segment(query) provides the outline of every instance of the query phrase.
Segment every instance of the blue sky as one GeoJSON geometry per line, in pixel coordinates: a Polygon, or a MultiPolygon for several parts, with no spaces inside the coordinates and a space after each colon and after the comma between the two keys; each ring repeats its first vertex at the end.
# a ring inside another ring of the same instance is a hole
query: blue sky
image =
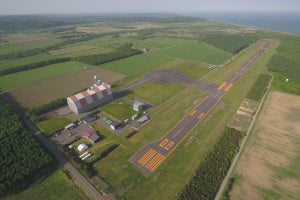
{"type": "Polygon", "coordinates": [[[0,0],[0,15],[13,14],[48,14],[57,13],[61,14],[78,13],[130,13],[153,12],[185,13],[193,12],[228,11],[238,11],[242,12],[247,11],[269,12],[274,11],[287,11],[300,12],[300,0],[0,0]]]}

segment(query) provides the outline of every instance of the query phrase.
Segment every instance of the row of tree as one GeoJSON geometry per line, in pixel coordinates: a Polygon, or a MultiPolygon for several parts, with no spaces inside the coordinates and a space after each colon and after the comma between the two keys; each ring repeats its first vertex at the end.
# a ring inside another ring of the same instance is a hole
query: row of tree
{"type": "Polygon", "coordinates": [[[206,157],[200,164],[195,174],[189,182],[182,191],[178,199],[186,200],[195,199],[205,199],[207,200],[214,199],[217,193],[219,188],[223,181],[234,157],[239,149],[239,143],[243,136],[243,133],[237,130],[232,128],[226,127],[220,139],[206,157]]]}
{"type": "Polygon", "coordinates": [[[42,106],[35,107],[27,111],[26,114],[33,122],[39,122],[39,116],[53,110],[64,106],[67,105],[67,101],[66,98],[59,98],[59,99],[49,102],[51,103],[40,105],[42,106]]]}
{"type": "Polygon", "coordinates": [[[253,100],[260,101],[265,93],[272,77],[270,74],[260,74],[260,75],[253,85],[250,90],[246,96],[248,98],[253,100]]]}
{"type": "Polygon", "coordinates": [[[110,146],[99,154],[91,163],[92,164],[93,164],[103,159],[104,158],[118,147],[119,147],[120,144],[114,144],[110,146]]]}
{"type": "Polygon", "coordinates": [[[56,58],[58,59],[53,59],[39,62],[28,64],[20,66],[18,66],[11,68],[0,71],[0,76],[6,75],[14,73],[28,70],[38,68],[44,67],[49,65],[59,63],[71,61],[71,59],[69,58],[56,58]]]}
{"type": "Polygon", "coordinates": [[[10,191],[13,191],[17,189],[19,185],[26,185],[30,184],[33,180],[34,174],[54,161],[50,156],[41,146],[36,140],[33,136],[25,127],[22,122],[20,118],[8,104],[1,98],[0,99],[0,146],[0,153],[1,157],[0,162],[0,197],[10,191]]]}
{"type": "Polygon", "coordinates": [[[142,51],[140,50],[130,48],[126,48],[122,47],[113,52],[104,54],[94,55],[82,56],[75,59],[76,60],[80,62],[86,63],[92,65],[97,65],[106,63],[121,59],[132,56],[137,55],[142,53],[142,51]]]}

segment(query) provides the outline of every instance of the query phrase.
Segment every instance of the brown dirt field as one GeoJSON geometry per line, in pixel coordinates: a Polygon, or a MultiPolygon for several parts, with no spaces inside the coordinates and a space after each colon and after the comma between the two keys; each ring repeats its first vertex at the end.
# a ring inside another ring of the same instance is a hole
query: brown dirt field
{"type": "Polygon", "coordinates": [[[77,52],[93,49],[98,48],[97,46],[85,45],[82,45],[78,46],[71,47],[55,50],[50,51],[48,52],[52,55],[60,55],[72,53],[77,52]]]}
{"type": "Polygon", "coordinates": [[[56,99],[69,96],[83,89],[87,88],[93,84],[93,76],[96,75],[104,82],[112,83],[122,79],[126,76],[113,72],[107,70],[96,68],[92,68],[73,73],[68,75],[47,80],[43,81],[33,84],[18,88],[10,92],[10,95],[25,109],[31,108],[37,106],[44,104],[56,99]]]}
{"type": "Polygon", "coordinates": [[[53,41],[53,39],[45,38],[37,38],[28,40],[18,42],[14,43],[19,46],[29,46],[39,44],[45,43],[49,43],[49,42],[53,41]]]}
{"type": "Polygon", "coordinates": [[[293,176],[282,176],[276,169],[294,170],[290,167],[293,159],[300,156],[296,153],[300,151],[299,143],[300,139],[300,96],[296,96],[275,91],[271,91],[268,96],[265,102],[255,126],[240,158],[233,172],[233,176],[238,177],[230,193],[230,199],[248,199],[299,199],[300,193],[300,179],[293,176]],[[268,191],[262,194],[261,190],[268,191]]]}

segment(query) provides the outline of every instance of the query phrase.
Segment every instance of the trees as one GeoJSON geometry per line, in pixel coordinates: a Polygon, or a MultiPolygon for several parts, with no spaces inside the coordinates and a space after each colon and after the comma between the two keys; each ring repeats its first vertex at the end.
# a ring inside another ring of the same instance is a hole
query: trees
{"type": "Polygon", "coordinates": [[[248,93],[246,97],[253,100],[260,101],[263,96],[265,93],[267,89],[267,87],[272,77],[271,75],[267,74],[260,74],[260,75],[248,93]]]}
{"type": "Polygon", "coordinates": [[[239,149],[239,142],[243,136],[242,132],[232,128],[227,127],[223,132],[223,134],[221,138],[200,164],[194,176],[185,187],[180,194],[179,199],[185,200],[196,199],[213,199],[217,193],[220,186],[231,164],[232,160],[239,149]]]}
{"type": "Polygon", "coordinates": [[[45,151],[32,135],[24,126],[22,122],[19,117],[5,101],[1,97],[0,99],[0,147],[1,145],[0,152],[1,157],[0,162],[0,196],[4,195],[8,190],[16,189],[19,184],[24,183],[29,184],[32,180],[32,175],[49,164],[53,159],[45,151]]]}

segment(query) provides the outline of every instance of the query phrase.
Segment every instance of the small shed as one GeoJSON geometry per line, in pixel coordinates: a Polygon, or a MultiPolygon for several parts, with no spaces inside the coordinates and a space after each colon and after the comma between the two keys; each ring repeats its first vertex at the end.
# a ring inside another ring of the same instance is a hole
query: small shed
{"type": "Polygon", "coordinates": [[[78,151],[81,152],[82,152],[88,149],[88,146],[85,144],[80,144],[78,147],[78,151]]]}
{"type": "Polygon", "coordinates": [[[137,121],[142,124],[149,120],[149,117],[146,115],[143,116],[137,121]]]}
{"type": "Polygon", "coordinates": [[[140,111],[144,109],[145,105],[145,104],[139,101],[135,101],[137,102],[134,102],[133,106],[133,110],[138,111],[140,111]]]}

